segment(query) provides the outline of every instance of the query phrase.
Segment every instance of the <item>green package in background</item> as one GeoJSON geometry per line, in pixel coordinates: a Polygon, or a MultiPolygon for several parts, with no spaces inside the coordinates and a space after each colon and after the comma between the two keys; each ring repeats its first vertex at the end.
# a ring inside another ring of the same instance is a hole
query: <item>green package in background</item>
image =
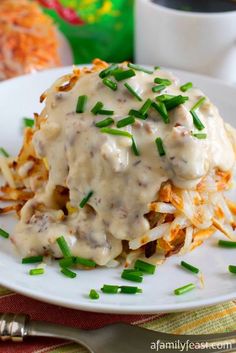
{"type": "Polygon", "coordinates": [[[54,0],[38,0],[45,12],[53,18],[59,30],[67,37],[73,52],[75,64],[91,62],[95,58],[100,58],[109,62],[119,62],[125,60],[132,60],[133,56],[133,45],[134,47],[133,36],[134,27],[133,12],[134,0],[54,0]],[[78,18],[80,23],[74,23],[70,20],[71,10],[78,18]]]}

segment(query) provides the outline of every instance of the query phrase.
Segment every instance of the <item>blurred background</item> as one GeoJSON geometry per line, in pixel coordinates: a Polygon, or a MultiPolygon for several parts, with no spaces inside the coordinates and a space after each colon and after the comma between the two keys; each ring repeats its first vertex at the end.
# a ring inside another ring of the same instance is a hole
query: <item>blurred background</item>
{"type": "Polygon", "coordinates": [[[9,0],[0,0],[0,80],[6,79],[23,74],[54,67],[73,64],[88,63],[98,57],[109,62],[116,62],[133,59],[134,43],[133,37],[134,27],[134,17],[133,12],[134,0],[9,0]]]}

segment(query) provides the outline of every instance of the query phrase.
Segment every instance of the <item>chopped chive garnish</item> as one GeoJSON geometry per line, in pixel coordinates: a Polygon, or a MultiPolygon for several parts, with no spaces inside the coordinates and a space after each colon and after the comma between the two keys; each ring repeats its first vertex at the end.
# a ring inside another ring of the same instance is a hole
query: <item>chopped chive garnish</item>
{"type": "Polygon", "coordinates": [[[102,78],[104,78],[110,75],[114,70],[118,68],[118,65],[116,64],[111,64],[110,66],[99,73],[99,77],[102,78]]]}
{"type": "Polygon", "coordinates": [[[8,152],[2,147],[0,147],[0,154],[7,158],[11,157],[10,156],[8,152]]]}
{"type": "Polygon", "coordinates": [[[136,75],[135,71],[131,69],[130,70],[122,71],[118,71],[114,72],[114,76],[117,81],[119,81],[130,78],[136,75]]]}
{"type": "Polygon", "coordinates": [[[134,89],[127,83],[124,84],[124,85],[128,90],[138,101],[142,101],[142,99],[134,89]]]}
{"type": "Polygon", "coordinates": [[[236,274],[236,266],[234,265],[229,265],[228,268],[229,272],[236,274]]]}
{"type": "Polygon", "coordinates": [[[99,299],[99,295],[97,291],[95,289],[91,289],[89,295],[90,299],[95,300],[99,299]]]}
{"type": "Polygon", "coordinates": [[[197,102],[191,109],[191,111],[197,110],[197,109],[201,107],[201,105],[205,102],[206,98],[207,97],[204,97],[200,98],[197,102]]]}
{"type": "Polygon", "coordinates": [[[163,94],[158,96],[157,95],[156,100],[164,102],[165,101],[175,97],[174,95],[167,94],[163,94]]]}
{"type": "Polygon", "coordinates": [[[135,282],[137,282],[141,283],[143,281],[143,277],[139,275],[138,275],[134,272],[127,272],[123,271],[121,275],[121,278],[124,279],[135,282]]]}
{"type": "Polygon", "coordinates": [[[158,70],[162,68],[160,66],[156,66],[155,65],[154,70],[158,70]]]}
{"type": "Polygon", "coordinates": [[[229,248],[236,248],[236,242],[224,240],[219,240],[218,243],[219,246],[229,248]]]}
{"type": "Polygon", "coordinates": [[[102,115],[113,115],[114,113],[114,111],[105,109],[100,109],[97,113],[97,114],[102,115]]]}
{"type": "Polygon", "coordinates": [[[203,133],[192,133],[192,137],[193,136],[198,139],[206,139],[207,138],[207,134],[203,133]]]}
{"type": "Polygon", "coordinates": [[[34,119],[29,118],[25,117],[24,119],[23,117],[23,121],[24,127],[26,127],[33,128],[34,124],[34,119]]]}
{"type": "Polygon", "coordinates": [[[162,78],[157,77],[157,78],[154,79],[154,82],[158,84],[163,84],[161,85],[168,86],[172,84],[172,82],[170,80],[162,78]]]}
{"type": "Polygon", "coordinates": [[[83,95],[79,96],[77,103],[76,109],[76,113],[83,113],[85,109],[85,107],[88,97],[86,95],[83,95]]]}
{"type": "Polygon", "coordinates": [[[76,256],[74,260],[74,263],[77,264],[82,265],[86,267],[96,267],[96,263],[92,260],[76,256]]]}
{"type": "Polygon", "coordinates": [[[180,86],[180,90],[183,92],[185,92],[192,88],[193,86],[192,82],[188,82],[184,84],[185,85],[180,86]]]}
{"type": "Polygon", "coordinates": [[[7,239],[8,237],[9,239],[9,233],[4,230],[0,228],[0,236],[1,236],[7,239]]]}
{"type": "Polygon", "coordinates": [[[165,89],[167,87],[165,85],[162,84],[152,87],[152,92],[156,93],[161,91],[165,89]]]}
{"type": "Polygon", "coordinates": [[[192,116],[194,125],[199,131],[203,130],[205,127],[201,121],[196,113],[196,112],[191,110],[190,112],[192,116]]]}
{"type": "Polygon", "coordinates": [[[154,274],[156,269],[156,266],[152,264],[150,264],[144,261],[140,260],[136,260],[134,267],[136,269],[145,273],[152,274],[154,274]]]}
{"type": "Polygon", "coordinates": [[[71,257],[71,251],[64,237],[65,236],[61,236],[55,240],[57,241],[57,242],[59,246],[64,257],[71,257]]]}
{"type": "Polygon", "coordinates": [[[133,116],[129,116],[127,117],[122,119],[117,122],[116,126],[119,128],[125,127],[125,126],[133,124],[135,122],[135,118],[133,116]]]}
{"type": "Polygon", "coordinates": [[[105,85],[114,91],[116,91],[118,86],[117,87],[117,83],[109,79],[105,78],[103,80],[103,84],[105,85]]]}
{"type": "Polygon", "coordinates": [[[128,133],[130,132],[115,129],[107,128],[101,128],[100,132],[101,131],[103,133],[105,133],[113,135],[121,136],[125,137],[132,138],[132,134],[128,133]]]}
{"type": "Polygon", "coordinates": [[[175,289],[174,292],[175,295],[181,295],[187,292],[192,290],[196,287],[195,284],[191,283],[188,284],[182,287],[175,289]]]}
{"type": "Polygon", "coordinates": [[[181,266],[190,271],[197,274],[197,272],[198,274],[200,270],[199,269],[184,261],[181,261],[181,266]]]}
{"type": "Polygon", "coordinates": [[[44,269],[42,268],[39,268],[35,269],[31,269],[29,272],[30,275],[35,276],[36,275],[40,275],[44,274],[44,269]]]}
{"type": "Polygon", "coordinates": [[[59,267],[66,268],[73,266],[75,263],[75,258],[73,257],[66,257],[64,258],[59,260],[59,264],[61,266],[59,267]]]}
{"type": "Polygon", "coordinates": [[[134,154],[134,155],[139,156],[140,156],[140,153],[137,146],[135,139],[132,137],[132,150],[134,154]]]}
{"type": "Polygon", "coordinates": [[[137,287],[129,286],[120,286],[120,293],[127,294],[133,294],[142,293],[142,289],[137,287]]]}
{"type": "Polygon", "coordinates": [[[186,96],[179,95],[164,101],[164,103],[166,107],[167,110],[171,110],[175,108],[181,104],[184,104],[189,98],[186,96]]]}
{"type": "Polygon", "coordinates": [[[83,201],[81,201],[79,206],[81,207],[79,208],[83,208],[87,203],[92,196],[94,192],[92,191],[90,191],[82,200],[83,201]]]}
{"type": "Polygon", "coordinates": [[[141,71],[147,73],[147,74],[151,74],[154,72],[152,71],[147,69],[139,65],[134,64],[132,63],[128,63],[128,67],[133,69],[137,71],[141,71]]]}
{"type": "Polygon", "coordinates": [[[168,124],[170,122],[169,117],[165,104],[162,102],[157,102],[159,103],[152,102],[152,106],[161,116],[165,124],[168,124]]]}
{"type": "Polygon", "coordinates": [[[112,294],[117,294],[119,290],[119,286],[113,285],[106,285],[105,283],[101,289],[101,290],[103,293],[112,294]]]}
{"type": "Polygon", "coordinates": [[[139,112],[140,112],[142,116],[147,114],[152,104],[152,100],[148,98],[139,110],[139,112]]]}
{"type": "Polygon", "coordinates": [[[166,154],[164,148],[162,139],[159,137],[157,139],[156,137],[155,144],[156,142],[157,149],[159,153],[159,154],[161,157],[165,155],[166,154]]]}
{"type": "Polygon", "coordinates": [[[148,116],[149,115],[140,113],[140,111],[132,109],[129,111],[129,115],[130,115],[143,120],[146,120],[148,116]]]}
{"type": "Polygon", "coordinates": [[[114,123],[114,120],[111,118],[107,118],[101,121],[96,123],[95,126],[99,128],[106,127],[114,123]]]}
{"type": "Polygon", "coordinates": [[[62,268],[61,271],[61,273],[65,275],[65,276],[70,278],[74,278],[78,275],[76,273],[72,271],[67,268],[62,268]]]}
{"type": "Polygon", "coordinates": [[[99,101],[95,104],[95,105],[91,110],[92,113],[96,115],[97,113],[98,115],[98,113],[103,107],[103,103],[99,101]]]}
{"type": "Polygon", "coordinates": [[[26,257],[22,259],[22,264],[26,264],[39,263],[43,261],[43,256],[34,256],[30,257],[26,257]]]}
{"type": "Polygon", "coordinates": [[[138,275],[136,276],[141,276],[142,277],[143,276],[143,272],[139,271],[136,269],[125,269],[124,268],[123,273],[130,273],[138,275]]]}

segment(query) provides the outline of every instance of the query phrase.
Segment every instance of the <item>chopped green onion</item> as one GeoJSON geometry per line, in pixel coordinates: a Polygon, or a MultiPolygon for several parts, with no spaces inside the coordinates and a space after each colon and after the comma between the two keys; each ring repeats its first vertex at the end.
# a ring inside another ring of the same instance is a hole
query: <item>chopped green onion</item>
{"type": "Polygon", "coordinates": [[[133,294],[142,293],[142,289],[137,287],[129,286],[120,286],[120,293],[127,294],[133,294]]]}
{"type": "Polygon", "coordinates": [[[174,292],[175,295],[181,295],[187,292],[192,290],[196,287],[195,284],[191,283],[188,284],[182,287],[175,289],[174,292]]]}
{"type": "Polygon", "coordinates": [[[152,71],[147,69],[139,65],[134,64],[132,63],[128,63],[128,67],[133,69],[137,71],[141,71],[147,73],[147,74],[151,74],[154,72],[152,71]]]}
{"type": "Polygon", "coordinates": [[[140,156],[140,153],[137,146],[136,142],[132,136],[132,148],[134,155],[139,156],[140,156]]]}
{"type": "Polygon", "coordinates": [[[136,276],[141,276],[142,277],[143,276],[143,272],[139,271],[136,269],[125,269],[124,268],[123,273],[130,273],[138,275],[136,276]]]}
{"type": "Polygon", "coordinates": [[[86,95],[83,95],[79,96],[77,103],[76,109],[76,113],[83,113],[85,109],[85,107],[88,97],[86,95]]]}
{"type": "Polygon", "coordinates": [[[140,111],[132,109],[129,111],[129,115],[130,115],[143,120],[146,120],[148,116],[149,115],[140,113],[140,111]]]}
{"type": "Polygon", "coordinates": [[[159,136],[157,139],[156,137],[155,144],[156,142],[157,149],[159,153],[159,154],[161,157],[165,155],[166,154],[165,151],[162,140],[159,136]]]}
{"type": "Polygon", "coordinates": [[[139,110],[139,112],[140,112],[142,116],[146,115],[152,104],[152,100],[148,98],[146,101],[139,110]]]}
{"type": "Polygon", "coordinates": [[[119,286],[113,285],[106,285],[105,283],[101,289],[101,290],[103,293],[112,294],[117,294],[119,290],[119,286]]]}
{"type": "Polygon", "coordinates": [[[174,97],[164,101],[165,106],[168,111],[173,109],[180,105],[180,104],[184,104],[189,98],[187,96],[177,95],[179,96],[174,96],[174,97]]]}
{"type": "Polygon", "coordinates": [[[158,70],[162,68],[160,66],[156,66],[155,65],[154,70],[158,70]]]}
{"type": "Polygon", "coordinates": [[[114,76],[117,81],[119,81],[130,78],[136,75],[135,71],[131,69],[130,70],[122,71],[118,71],[114,72],[114,76]]]}
{"type": "Polygon", "coordinates": [[[206,139],[207,138],[207,134],[203,133],[192,133],[192,137],[193,136],[198,139],[206,139]]]}
{"type": "Polygon", "coordinates": [[[130,132],[114,129],[108,128],[104,127],[106,128],[101,128],[101,130],[99,130],[103,133],[105,133],[113,135],[121,136],[125,137],[132,138],[132,134],[128,133],[130,132]]]}
{"type": "Polygon", "coordinates": [[[121,278],[124,279],[135,282],[137,282],[141,283],[143,281],[143,277],[139,275],[138,275],[134,272],[127,272],[123,271],[121,275],[121,278]]]}
{"type": "Polygon", "coordinates": [[[129,116],[127,117],[122,119],[117,122],[116,126],[119,128],[125,127],[125,126],[133,124],[135,122],[135,118],[133,116],[129,116]]]}
{"type": "Polygon", "coordinates": [[[103,108],[103,103],[99,101],[98,101],[92,109],[91,112],[96,115],[97,115],[99,111],[103,108]]]}
{"type": "Polygon", "coordinates": [[[192,88],[193,86],[192,82],[188,82],[184,84],[185,85],[180,86],[180,90],[183,92],[185,92],[192,88]]]}
{"type": "Polygon", "coordinates": [[[206,98],[207,97],[203,97],[201,98],[200,98],[197,102],[191,109],[191,111],[194,111],[201,107],[201,105],[205,102],[206,98]]]}
{"type": "Polygon", "coordinates": [[[184,261],[181,261],[181,266],[190,271],[197,274],[197,272],[198,274],[200,270],[199,269],[184,261]]]}
{"type": "Polygon", "coordinates": [[[138,259],[135,263],[134,268],[145,273],[152,274],[154,274],[156,269],[156,266],[152,264],[146,262],[138,259]]]}
{"type": "Polygon", "coordinates": [[[95,289],[91,289],[89,295],[90,299],[95,300],[99,299],[99,295],[97,291],[95,289]]]}
{"type": "Polygon", "coordinates": [[[202,131],[205,127],[199,118],[195,111],[190,111],[190,112],[192,116],[194,125],[197,129],[201,131],[201,129],[202,131]]]}
{"type": "Polygon", "coordinates": [[[74,260],[74,263],[77,264],[82,265],[86,267],[96,267],[96,263],[92,260],[76,256],[74,260]]]}
{"type": "Polygon", "coordinates": [[[99,128],[106,127],[114,123],[114,120],[111,118],[107,118],[101,121],[96,123],[95,126],[99,128]]]}
{"type": "Polygon", "coordinates": [[[236,274],[236,266],[234,265],[229,265],[228,268],[229,272],[236,274]]]}
{"type": "Polygon", "coordinates": [[[165,104],[163,102],[159,102],[159,103],[152,102],[152,106],[161,116],[165,124],[168,124],[170,122],[168,112],[167,112],[165,104]]]}
{"type": "Polygon", "coordinates": [[[64,257],[71,257],[71,251],[64,237],[65,236],[61,236],[55,240],[57,241],[57,242],[59,246],[64,257]]]}
{"type": "Polygon", "coordinates": [[[23,118],[24,127],[26,127],[33,128],[34,124],[34,119],[29,118],[25,117],[26,118],[23,118]]]}
{"type": "Polygon", "coordinates": [[[34,256],[30,257],[26,257],[22,259],[22,264],[26,264],[39,263],[43,261],[43,256],[34,256]]]}
{"type": "Polygon", "coordinates": [[[127,83],[124,84],[124,85],[128,90],[138,101],[142,101],[142,99],[134,89],[127,83]]]}
{"type": "Polygon", "coordinates": [[[9,233],[4,230],[0,228],[0,236],[1,236],[7,239],[8,237],[9,239],[9,233]]]}
{"type": "Polygon", "coordinates": [[[165,85],[162,84],[152,87],[152,92],[156,93],[161,91],[165,89],[167,87],[165,85]]]}
{"type": "Polygon", "coordinates": [[[94,192],[92,191],[90,191],[82,200],[83,201],[81,201],[79,206],[81,207],[79,208],[83,208],[87,203],[92,196],[94,192]]]}
{"type": "Polygon", "coordinates": [[[73,256],[69,257],[66,257],[62,259],[59,260],[59,263],[60,267],[65,268],[73,266],[75,263],[75,257],[71,257],[73,256]]]}
{"type": "Polygon", "coordinates": [[[61,273],[65,275],[66,277],[70,278],[74,278],[78,275],[76,273],[72,271],[67,268],[62,268],[61,271],[61,273]]]}
{"type": "Polygon", "coordinates": [[[111,64],[110,66],[99,73],[99,77],[102,78],[104,78],[110,75],[114,70],[118,68],[118,65],[116,64],[111,64]]]}
{"type": "Polygon", "coordinates": [[[112,81],[112,80],[105,78],[103,80],[103,84],[105,85],[114,91],[116,91],[118,87],[116,82],[112,81]]]}
{"type": "Polygon", "coordinates": [[[157,95],[156,100],[161,101],[163,102],[172,98],[176,97],[176,96],[168,94],[163,94],[158,96],[157,95]]]}
{"type": "Polygon", "coordinates": [[[157,77],[157,78],[154,79],[154,82],[158,84],[161,84],[165,86],[168,86],[172,84],[172,81],[171,81],[167,79],[157,77]]]}
{"type": "Polygon", "coordinates": [[[229,248],[236,248],[236,242],[224,240],[219,240],[218,243],[219,246],[229,248]]]}
{"type": "Polygon", "coordinates": [[[9,158],[10,156],[8,152],[2,147],[0,147],[0,155],[1,153],[4,157],[9,158]]]}
{"type": "Polygon", "coordinates": [[[114,111],[105,109],[100,109],[97,113],[97,114],[102,115],[113,115],[114,113],[114,111]]]}
{"type": "Polygon", "coordinates": [[[39,268],[35,269],[31,269],[29,272],[30,275],[35,276],[36,275],[40,275],[44,274],[44,269],[42,268],[39,268]]]}

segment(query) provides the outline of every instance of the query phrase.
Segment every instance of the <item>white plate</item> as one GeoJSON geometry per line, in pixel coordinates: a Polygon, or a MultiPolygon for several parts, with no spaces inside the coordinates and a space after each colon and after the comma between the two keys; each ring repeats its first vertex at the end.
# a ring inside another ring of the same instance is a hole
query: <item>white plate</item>
{"type": "MultiPolygon", "coordinates": [[[[147,313],[168,312],[193,309],[210,305],[236,298],[236,276],[228,273],[227,268],[229,264],[236,264],[236,250],[217,247],[217,237],[225,237],[218,235],[213,237],[203,245],[184,257],[185,260],[201,268],[204,274],[206,286],[203,290],[199,288],[182,296],[175,296],[172,290],[190,282],[198,282],[197,278],[179,267],[182,257],[173,256],[158,268],[155,276],[146,276],[144,282],[141,286],[144,294],[136,295],[101,295],[98,301],[88,300],[88,294],[91,288],[99,289],[104,283],[111,284],[122,284],[133,285],[133,283],[125,282],[120,279],[121,269],[97,269],[93,271],[79,271],[76,279],[70,279],[63,276],[59,273],[59,268],[54,265],[47,267],[45,275],[36,277],[27,275],[31,265],[21,265],[19,256],[14,251],[9,240],[0,239],[0,284],[27,296],[63,306],[97,312],[118,313],[147,313]]],[[[40,94],[59,76],[70,71],[70,68],[62,68],[9,80],[0,84],[0,145],[3,146],[13,154],[17,153],[22,143],[21,126],[23,116],[31,116],[32,112],[39,112],[42,108],[38,102],[40,94]]],[[[184,82],[192,81],[201,88],[218,106],[225,120],[234,124],[236,108],[236,88],[214,79],[185,72],[175,72],[184,82]]],[[[11,231],[14,223],[13,218],[0,216],[0,227],[11,231]]]]}

